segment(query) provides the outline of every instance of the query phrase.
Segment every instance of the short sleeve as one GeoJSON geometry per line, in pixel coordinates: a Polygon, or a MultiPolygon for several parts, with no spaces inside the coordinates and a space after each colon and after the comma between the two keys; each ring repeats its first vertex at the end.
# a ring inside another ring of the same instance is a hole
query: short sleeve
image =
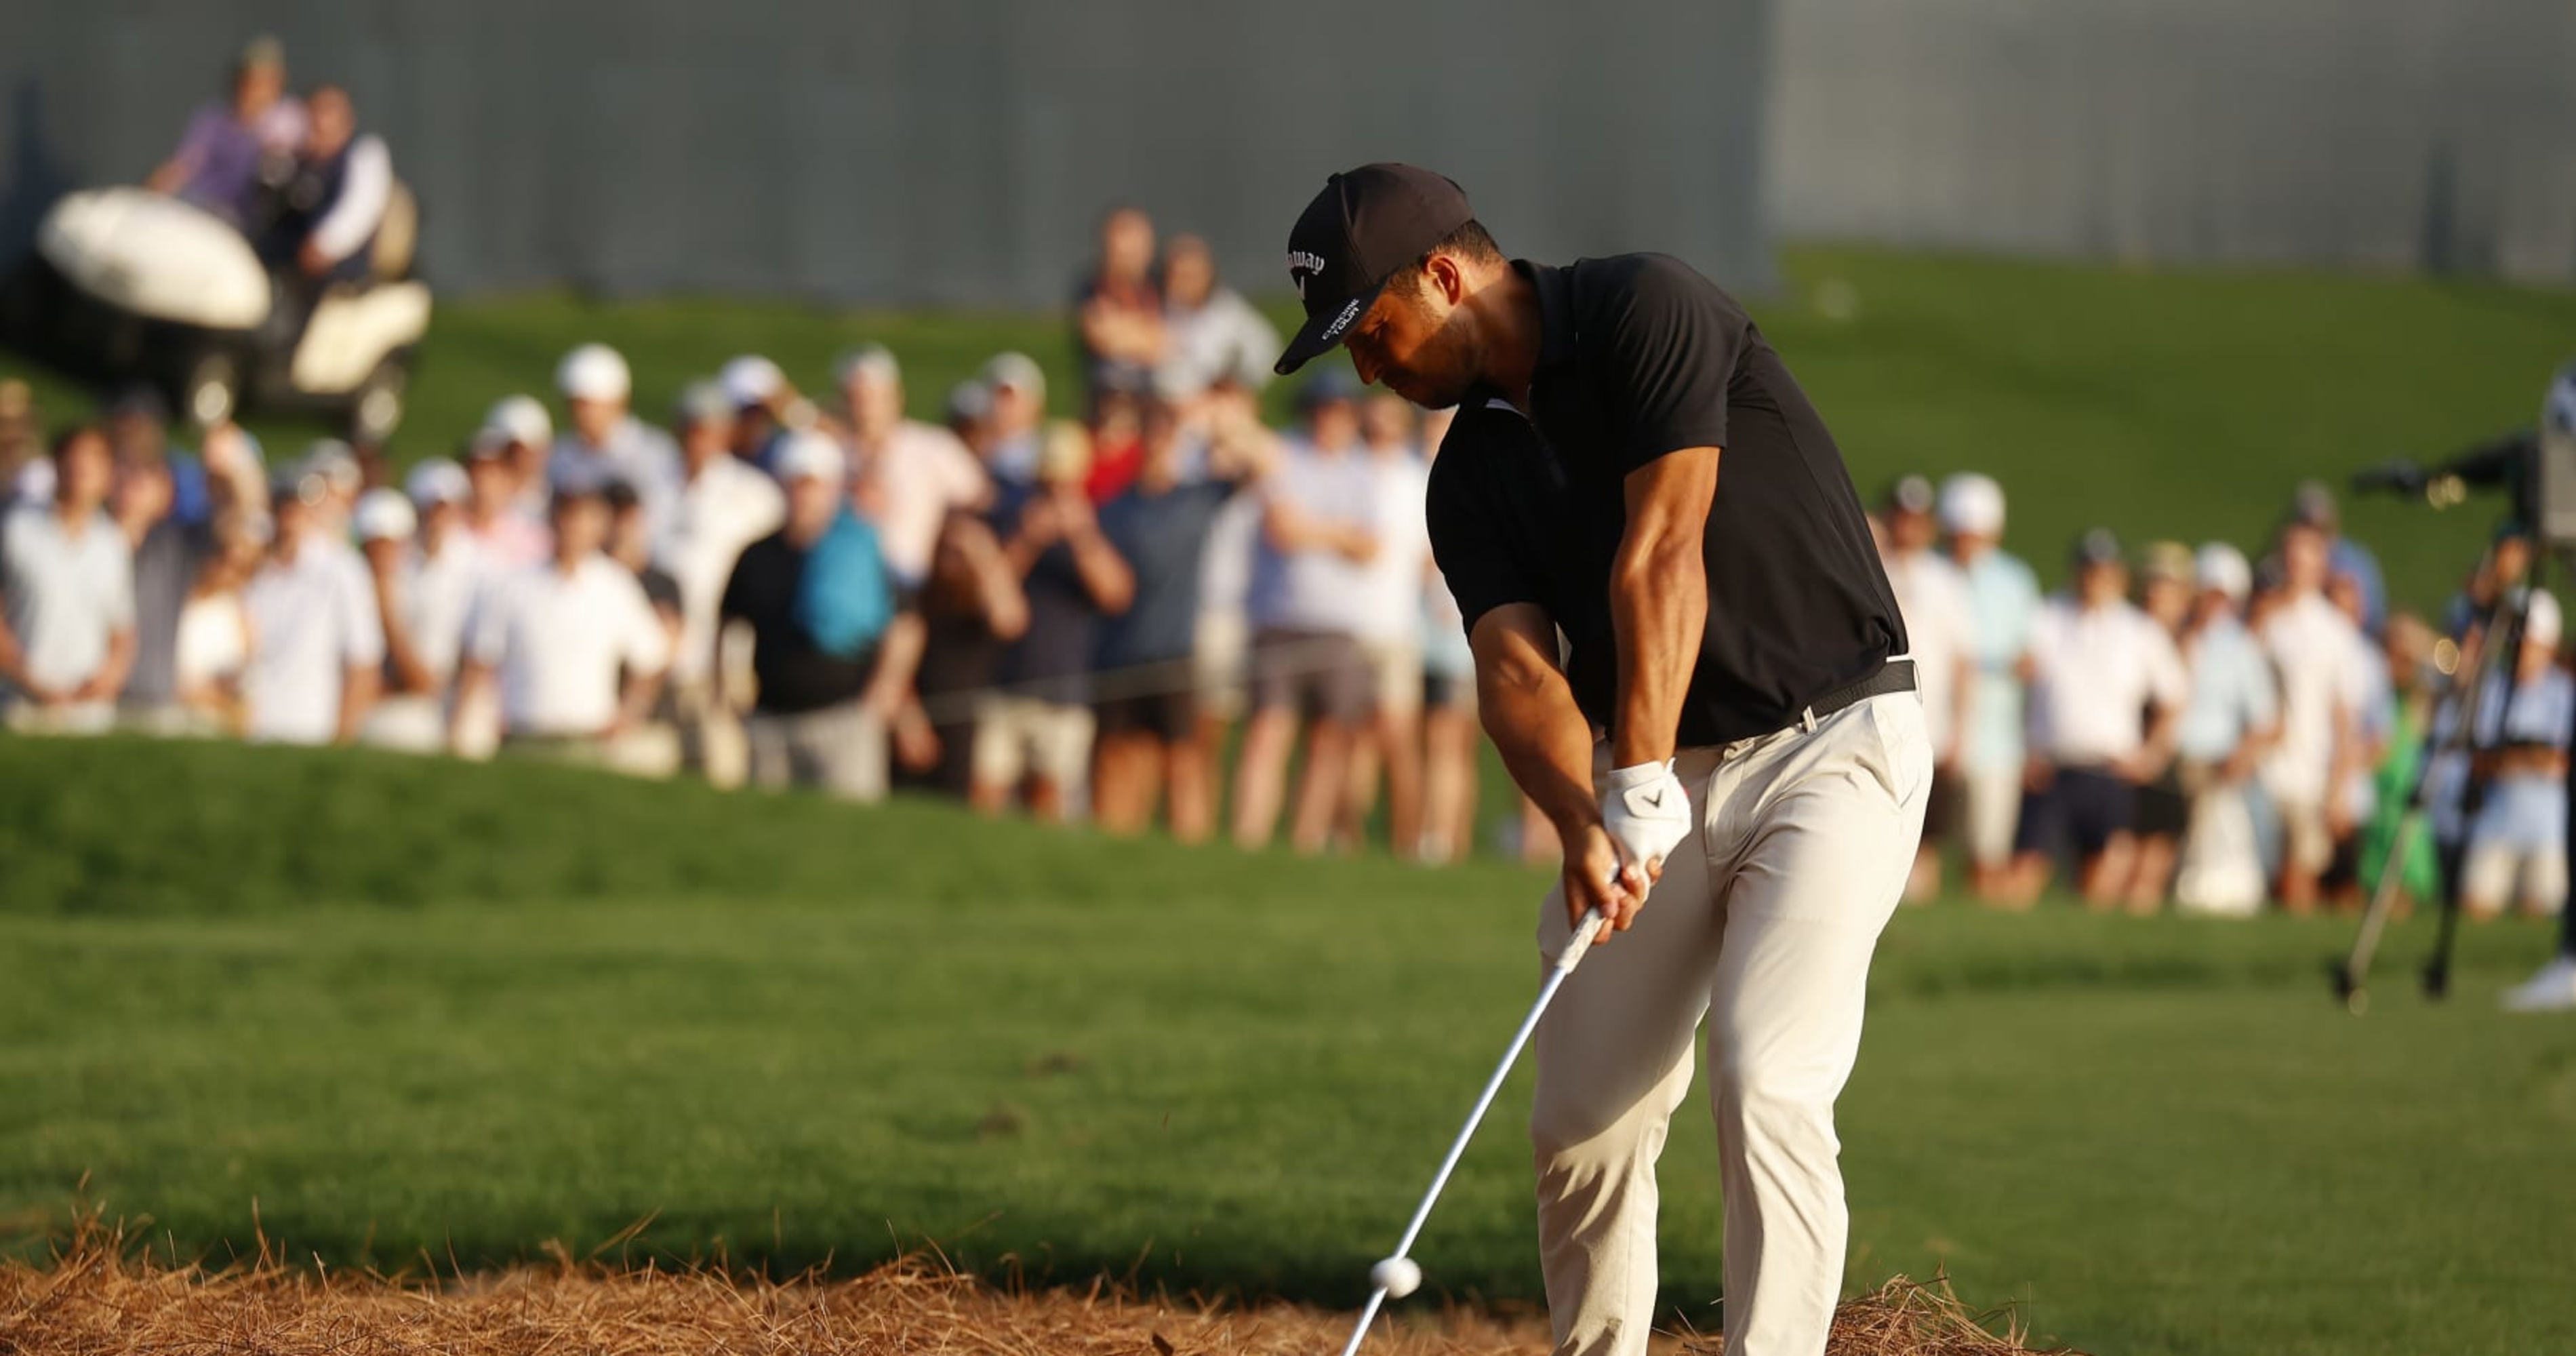
{"type": "Polygon", "coordinates": [[[507,651],[507,615],[508,584],[503,580],[495,579],[479,589],[469,605],[465,633],[466,656],[474,662],[489,667],[498,667],[507,651]]]}
{"type": "Polygon", "coordinates": [[[1433,557],[1455,601],[1463,630],[1471,635],[1482,615],[1506,604],[1545,602],[1527,552],[1514,548],[1508,504],[1497,481],[1497,468],[1515,458],[1515,447],[1493,445],[1537,436],[1514,412],[1463,412],[1444,440],[1441,457],[1432,466],[1425,498],[1425,518],[1433,557]]]}
{"type": "Polygon", "coordinates": [[[747,586],[744,575],[762,546],[756,541],[738,554],[733,565],[727,574],[718,605],[719,619],[729,620],[744,619],[748,614],[747,586]]]}
{"type": "Polygon", "coordinates": [[[119,548],[107,553],[109,575],[106,581],[104,607],[111,630],[131,631],[136,626],[136,610],[131,553],[119,548]]]}
{"type": "Polygon", "coordinates": [[[1614,451],[1621,472],[1631,472],[1677,450],[1727,444],[1727,395],[1751,334],[1751,317],[1719,288],[1676,260],[1651,256],[1624,279],[1594,279],[1578,275],[1577,288],[1597,289],[1597,295],[1578,295],[1578,339],[1593,386],[1621,441],[1614,451]]]}
{"type": "Polygon", "coordinates": [[[2255,645],[2248,643],[2238,647],[2238,680],[2244,689],[2245,715],[2250,726],[2257,729],[2267,728],[2278,720],[2279,696],[2275,671],[2255,645]]]}
{"type": "Polygon", "coordinates": [[[2179,709],[2189,697],[2189,679],[2177,647],[2163,627],[2142,616],[2141,621],[2147,637],[2148,674],[2150,695],[2157,705],[2171,709],[2179,709]]]}
{"type": "Polygon", "coordinates": [[[620,600],[619,609],[623,615],[619,648],[622,659],[631,670],[642,675],[658,675],[669,665],[669,638],[642,584],[631,575],[620,571],[616,576],[620,600]]]}
{"type": "Polygon", "coordinates": [[[338,598],[342,638],[342,661],[348,668],[370,667],[383,662],[385,649],[382,622],[371,583],[364,578],[360,567],[353,566],[342,572],[338,598]]]}

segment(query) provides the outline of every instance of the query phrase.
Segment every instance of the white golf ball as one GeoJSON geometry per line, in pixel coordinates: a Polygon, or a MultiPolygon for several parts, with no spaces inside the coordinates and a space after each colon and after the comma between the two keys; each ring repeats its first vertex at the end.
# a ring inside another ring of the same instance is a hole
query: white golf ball
{"type": "Polygon", "coordinates": [[[1403,1298],[1418,1290],[1423,1278],[1421,1269],[1417,1263],[1408,1257],[1392,1257],[1380,1261],[1371,1268],[1370,1277],[1373,1285],[1385,1289],[1391,1298],[1403,1298]]]}

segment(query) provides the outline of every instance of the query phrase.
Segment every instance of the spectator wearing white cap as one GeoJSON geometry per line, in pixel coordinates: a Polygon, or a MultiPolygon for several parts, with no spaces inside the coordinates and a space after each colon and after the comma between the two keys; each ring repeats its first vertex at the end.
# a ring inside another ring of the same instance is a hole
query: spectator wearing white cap
{"type": "Polygon", "coordinates": [[[322,439],[311,444],[289,473],[318,480],[321,493],[313,508],[316,529],[344,545],[351,539],[355,506],[366,485],[366,475],[354,448],[339,439],[322,439]]]}
{"type": "Polygon", "coordinates": [[[718,611],[727,581],[746,546],[779,529],[786,505],[778,483],[731,453],[736,416],[734,401],[717,381],[697,381],[685,388],[677,407],[676,424],[685,480],[668,533],[655,549],[655,558],[678,587],[681,628],[672,667],[672,699],[685,761],[721,786],[737,785],[745,772],[739,720],[713,699],[712,674],[717,657],[718,611]]]}
{"type": "Polygon", "coordinates": [[[347,743],[355,740],[378,693],[385,639],[368,569],[345,539],[323,525],[321,507],[330,493],[322,475],[308,470],[282,475],[272,492],[272,534],[267,556],[242,593],[253,646],[243,680],[247,702],[245,733],[252,740],[306,744],[347,743]]]}
{"type": "Polygon", "coordinates": [[[1173,237],[1165,245],[1163,263],[1163,357],[1155,371],[1155,386],[1163,399],[1182,405],[1187,414],[1210,389],[1224,382],[1257,391],[1268,383],[1280,341],[1275,328],[1242,296],[1219,282],[1212,250],[1202,237],[1184,233],[1173,237]]]}
{"type": "Polygon", "coordinates": [[[1965,585],[1972,627],[1971,676],[1964,724],[1959,733],[1956,758],[1973,892],[1995,899],[2005,893],[2026,769],[2024,691],[2030,672],[2030,639],[2042,599],[2035,574],[2026,563],[2001,548],[2006,516],[2004,491],[1990,476],[1962,472],[1943,483],[1937,507],[1949,539],[1950,557],[1965,585]]]}
{"type": "Polygon", "coordinates": [[[918,589],[926,578],[942,524],[952,512],[980,512],[991,499],[991,481],[968,445],[950,430],[906,417],[901,367],[890,349],[872,344],[843,355],[835,365],[835,379],[843,402],[838,419],[851,460],[858,506],[877,526],[888,564],[904,587],[918,589]]]}
{"type": "Polygon", "coordinates": [[[129,544],[105,510],[115,474],[110,446],[102,431],[85,425],[59,436],[52,445],[55,491],[46,505],[24,505],[0,514],[0,721],[20,733],[99,733],[109,728],[135,654],[135,603],[129,544]]]}
{"type": "Polygon", "coordinates": [[[2571,729],[2576,727],[2576,685],[2557,655],[2564,634],[2562,608],[2553,594],[2536,588],[2527,595],[2520,645],[2508,668],[2486,674],[2473,745],[2474,772],[2486,789],[2469,827],[2460,881],[2460,905],[2471,917],[2492,917],[2513,906],[2530,915],[2555,915],[2564,905],[2568,887],[2566,778],[2571,729]]]}
{"type": "Polygon", "coordinates": [[[2127,599],[2129,574],[2118,540],[2097,528],[2080,537],[2075,550],[2075,581],[2067,593],[2044,604],[2033,626],[2027,789],[2016,832],[2014,878],[2004,902],[2026,907],[2046,886],[2058,853],[2071,846],[2080,890],[2096,909],[2119,903],[2134,876],[2136,788],[2158,775],[2172,755],[2172,727],[2188,695],[2188,677],[2170,635],[2127,599]]]}
{"type": "Polygon", "coordinates": [[[551,537],[543,518],[527,508],[520,493],[521,480],[513,461],[513,439],[508,432],[488,426],[476,432],[462,450],[468,493],[464,506],[464,528],[482,561],[494,571],[533,567],[551,553],[551,537]]]}
{"type": "Polygon", "coordinates": [[[1934,549],[1938,531],[1935,490],[1927,478],[1908,474],[1892,484],[1881,514],[1879,537],[1883,564],[1904,621],[1934,756],[1935,780],[1916,861],[1903,897],[1908,902],[1926,902],[1940,890],[1941,844],[1958,833],[1963,814],[1959,751],[1971,701],[1975,628],[1966,582],[1959,569],[1934,549]]]}
{"type": "Polygon", "coordinates": [[[487,411],[482,426],[502,446],[507,468],[513,478],[515,502],[529,520],[541,524],[547,512],[549,494],[548,473],[555,437],[553,419],[542,401],[533,395],[515,394],[499,398],[487,411]]]}
{"type": "Polygon", "coordinates": [[[986,398],[982,446],[978,449],[992,478],[1001,484],[1026,489],[1037,482],[1043,442],[1041,431],[1046,409],[1046,382],[1042,368],[1024,353],[1004,352],[988,360],[978,377],[986,398]]]}
{"type": "Polygon", "coordinates": [[[415,653],[443,696],[451,692],[472,604],[491,567],[467,527],[466,509],[471,497],[470,476],[460,464],[446,458],[430,458],[415,465],[404,486],[416,514],[418,530],[411,555],[408,622],[415,653]]]}
{"type": "Polygon", "coordinates": [[[773,462],[779,440],[788,427],[787,410],[799,401],[784,372],[774,361],[762,355],[744,354],[728,360],[719,369],[716,382],[734,408],[735,415],[732,426],[732,450],[737,457],[773,475],[777,472],[773,462]]]}
{"type": "MultiPolygon", "coordinates": [[[[497,691],[503,752],[605,766],[617,763],[621,738],[642,726],[655,701],[669,659],[666,635],[636,576],[604,554],[611,524],[604,479],[577,462],[556,483],[551,520],[555,550],[545,563],[495,576],[475,605],[460,670],[458,708],[469,709],[487,692],[497,691]]],[[[462,744],[467,734],[459,727],[450,734],[462,744]]]]}
{"type": "Polygon", "coordinates": [[[556,438],[549,462],[548,482],[560,485],[567,477],[622,480],[635,490],[644,507],[649,531],[658,539],[666,530],[681,481],[681,456],[669,435],[633,417],[631,410],[631,377],[625,360],[613,348],[595,342],[572,349],[557,368],[557,385],[567,401],[567,428],[556,438]]]}
{"type": "Polygon", "coordinates": [[[2294,914],[2308,912],[2318,901],[2321,878],[2334,859],[2337,841],[2349,835],[2356,824],[2341,790],[2361,763],[2360,722],[2369,693],[2367,670],[2355,660],[2363,646],[2360,631],[2327,597],[2328,541],[2321,530],[2294,518],[2278,535],[2283,585],[2258,634],[2281,683],[2281,735],[2264,762],[2262,776],[2282,829],[2282,858],[2278,891],[2283,906],[2294,914]]]}
{"type": "Polygon", "coordinates": [[[410,499],[400,491],[380,488],[363,493],[353,515],[353,529],[370,576],[385,656],[381,695],[368,714],[360,737],[370,745],[408,752],[431,753],[442,748],[445,723],[442,685],[416,647],[415,551],[419,517],[410,499]]]}
{"type": "Polygon", "coordinates": [[[889,782],[889,723],[911,702],[911,685],[921,654],[922,624],[906,589],[898,588],[879,547],[879,533],[847,503],[847,458],[835,439],[804,430],[781,438],[775,460],[787,494],[782,528],[745,548],[723,591],[721,616],[747,625],[752,635],[751,671],[757,687],[745,722],[751,781],[764,787],[810,787],[862,803],[883,798],[889,782]]]}
{"type": "Polygon", "coordinates": [[[2201,546],[2194,563],[2198,593],[2180,642],[2191,690],[2174,735],[2180,784],[2189,800],[2188,820],[2173,887],[2178,907],[2199,912],[2245,915],[2256,910],[2267,891],[2253,817],[2268,806],[2248,797],[2263,754],[2277,736],[2279,695],[2271,663],[2241,619],[2252,585],[2252,569],[2241,552],[2221,542],[2201,546]]]}

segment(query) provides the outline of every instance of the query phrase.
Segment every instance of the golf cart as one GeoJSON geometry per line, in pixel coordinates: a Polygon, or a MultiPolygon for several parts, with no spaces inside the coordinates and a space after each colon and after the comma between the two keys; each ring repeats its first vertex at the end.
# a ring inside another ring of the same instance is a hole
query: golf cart
{"type": "Polygon", "coordinates": [[[280,289],[241,231],[180,198],[124,187],[71,193],[55,204],[41,221],[34,251],[0,286],[0,335],[40,360],[106,377],[148,380],[162,387],[177,410],[205,425],[231,418],[243,404],[301,407],[345,415],[357,439],[380,442],[402,418],[407,371],[432,309],[429,289],[410,275],[418,212],[408,192],[398,184],[373,248],[372,274],[364,284],[331,288],[299,329],[280,313],[280,289]]]}

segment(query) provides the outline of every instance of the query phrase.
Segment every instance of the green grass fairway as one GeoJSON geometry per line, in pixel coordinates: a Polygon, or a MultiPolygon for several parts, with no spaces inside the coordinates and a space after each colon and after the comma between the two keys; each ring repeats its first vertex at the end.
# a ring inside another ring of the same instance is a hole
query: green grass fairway
{"type": "MultiPolygon", "coordinates": [[[[1865,494],[1904,471],[1992,471],[2013,491],[2015,544],[2053,579],[2066,544],[2086,526],[2109,525],[2132,537],[2228,538],[2250,545],[2271,525],[2299,478],[2341,475],[2399,454],[2440,458],[2466,442],[2532,421],[2549,374],[2576,351],[2576,294],[2397,278],[2126,269],[1806,247],[1783,252],[1786,287],[1755,311],[1834,428],[1865,494]],[[1832,318],[1815,301],[1831,293],[1850,302],[1832,318]]],[[[1025,348],[1056,376],[1062,409],[1073,377],[1070,325],[1063,317],[834,311],[785,303],[674,299],[611,304],[545,296],[446,303],[436,315],[394,454],[403,461],[456,447],[495,397],[518,389],[548,394],[555,360],[576,342],[605,338],[630,356],[642,410],[659,418],[683,382],[746,350],[771,354],[806,391],[822,390],[835,352],[871,338],[901,353],[917,410],[935,411],[947,388],[1000,348],[1025,348]]],[[[2353,504],[2351,526],[2381,551],[2399,598],[2429,608],[2455,587],[2500,509],[2487,502],[2437,518],[2404,504],[2353,504]]],[[[0,374],[32,375],[49,412],[64,418],[89,407],[75,388],[0,351],[0,374]]],[[[301,448],[317,426],[254,420],[273,450],[301,448]]]]}
{"type": "MultiPolygon", "coordinates": [[[[595,1247],[650,1216],[631,1252],[848,1267],[933,1237],[967,1266],[1068,1281],[1133,1270],[1148,1283],[1356,1303],[1533,986],[1536,878],[1498,865],[1434,873],[1375,859],[1313,864],[975,821],[928,803],[875,810],[617,781],[575,771],[217,747],[0,740],[0,1213],[18,1247],[72,1209],[76,1186],[184,1255],[249,1247],[253,1227],[333,1266],[473,1265],[595,1247]]],[[[2356,1021],[2328,1000],[2321,963],[2348,940],[2347,924],[2102,919],[2058,907],[2020,918],[1943,905],[1901,916],[1880,953],[1866,1051],[1841,1117],[1856,1217],[1851,1283],[1946,1266],[1972,1303],[2018,1301],[2037,1330],[2106,1354],[2536,1352],[2576,1350],[2565,1286],[2576,1201],[2576,1021],[2504,1017],[2492,997],[2547,952],[2532,924],[2472,931],[2454,1003],[2428,1006],[2399,980],[2430,928],[2400,926],[2377,1010],[2356,1021]]],[[[1535,1294],[1522,1073],[1416,1250],[1436,1289],[1499,1300],[1535,1294]]],[[[1668,1297],[1712,1327],[1719,1217],[1713,1137],[1695,1103],[1664,1165],[1668,1297]]]]}

